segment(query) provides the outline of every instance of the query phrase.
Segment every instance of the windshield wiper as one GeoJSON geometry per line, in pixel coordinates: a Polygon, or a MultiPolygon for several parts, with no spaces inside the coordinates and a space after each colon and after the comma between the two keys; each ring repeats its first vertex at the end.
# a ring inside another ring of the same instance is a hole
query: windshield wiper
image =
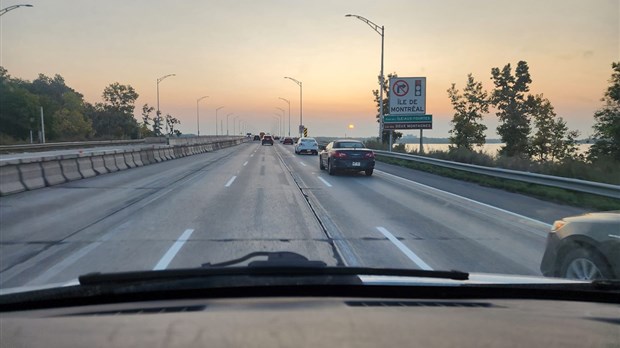
{"type": "Polygon", "coordinates": [[[380,276],[415,277],[460,280],[469,280],[469,273],[457,271],[435,271],[411,269],[378,268],[362,267],[340,267],[328,266],[322,261],[310,260],[302,255],[291,252],[254,252],[240,258],[215,264],[207,263],[203,264],[201,268],[192,268],[150,271],[125,272],[105,274],[101,273],[92,273],[83,275],[78,278],[81,285],[94,285],[152,281],[175,280],[220,276],[307,277],[330,276],[330,277],[367,275],[380,276]],[[243,267],[226,267],[240,264],[246,261],[259,256],[266,256],[267,260],[256,260],[243,267]]]}

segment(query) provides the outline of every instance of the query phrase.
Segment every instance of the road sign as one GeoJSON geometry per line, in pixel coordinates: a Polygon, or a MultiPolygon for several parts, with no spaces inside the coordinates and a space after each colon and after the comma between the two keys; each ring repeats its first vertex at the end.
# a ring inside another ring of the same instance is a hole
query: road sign
{"type": "Polygon", "coordinates": [[[384,116],[384,122],[387,123],[394,123],[413,122],[432,123],[432,115],[407,115],[397,116],[387,115],[389,116],[384,116]]]}
{"type": "Polygon", "coordinates": [[[305,128],[305,126],[303,125],[299,125],[299,132],[300,134],[303,133],[303,132],[305,128]]]}
{"type": "Polygon", "coordinates": [[[303,133],[304,137],[307,137],[308,135],[308,129],[306,128],[304,128],[303,133]]]}
{"type": "Polygon", "coordinates": [[[384,129],[389,130],[397,130],[420,129],[432,129],[432,122],[404,122],[400,123],[384,123],[384,129]]]}
{"type": "Polygon", "coordinates": [[[407,77],[405,78],[398,77],[390,79],[389,106],[389,115],[393,116],[400,115],[425,115],[426,111],[425,105],[426,103],[426,77],[407,77]]]}

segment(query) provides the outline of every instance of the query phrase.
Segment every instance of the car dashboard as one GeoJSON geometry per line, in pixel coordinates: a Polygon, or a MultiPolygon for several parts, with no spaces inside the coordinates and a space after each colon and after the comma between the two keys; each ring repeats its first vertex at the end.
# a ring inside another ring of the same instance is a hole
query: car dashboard
{"type": "Polygon", "coordinates": [[[408,347],[481,347],[485,346],[502,347],[526,346],[531,347],[618,347],[620,343],[620,306],[616,304],[552,300],[486,299],[465,300],[461,299],[424,300],[409,299],[283,297],[277,298],[195,299],[122,303],[8,312],[2,313],[2,345],[6,347],[213,347],[221,346],[302,347],[372,347],[383,346],[408,347]]]}

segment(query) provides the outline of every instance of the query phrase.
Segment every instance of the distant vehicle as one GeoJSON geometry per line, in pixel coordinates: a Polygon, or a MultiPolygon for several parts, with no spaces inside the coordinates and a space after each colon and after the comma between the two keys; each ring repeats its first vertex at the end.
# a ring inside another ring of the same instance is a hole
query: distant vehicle
{"type": "Polygon", "coordinates": [[[246,133],[246,137],[249,138],[252,136],[252,133],[246,133]]]}
{"type": "Polygon", "coordinates": [[[254,141],[260,141],[261,139],[262,138],[258,135],[254,135],[253,140],[254,141]]]}
{"type": "Polygon", "coordinates": [[[321,152],[319,156],[319,166],[321,170],[327,169],[329,175],[334,175],[338,170],[355,171],[364,171],[367,176],[372,176],[375,165],[375,156],[373,151],[365,147],[362,142],[354,140],[338,140],[328,144],[321,152]]]}
{"type": "Polygon", "coordinates": [[[271,135],[264,135],[262,138],[261,146],[262,145],[268,144],[272,146],[274,145],[274,141],[271,135]]]}
{"type": "Polygon", "coordinates": [[[292,137],[284,137],[282,141],[283,144],[286,145],[294,145],[294,142],[292,137]]]}
{"type": "Polygon", "coordinates": [[[274,138],[274,140],[280,140],[280,136],[276,135],[272,138],[274,138]]]}
{"type": "Polygon", "coordinates": [[[313,155],[318,155],[318,151],[319,151],[317,142],[314,138],[310,138],[309,137],[305,138],[300,138],[297,142],[295,146],[295,154],[309,153],[313,155]]]}
{"type": "Polygon", "coordinates": [[[542,259],[540,269],[545,276],[584,280],[607,279],[620,279],[620,211],[592,213],[564,218],[555,222],[547,238],[546,249],[542,259]]]}

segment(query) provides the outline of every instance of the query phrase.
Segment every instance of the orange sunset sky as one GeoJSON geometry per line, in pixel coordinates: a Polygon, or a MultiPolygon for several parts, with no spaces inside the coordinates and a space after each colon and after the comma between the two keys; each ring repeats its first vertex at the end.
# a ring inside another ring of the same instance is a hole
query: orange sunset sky
{"type": "MultiPolygon", "coordinates": [[[[620,60],[620,1],[613,0],[494,1],[490,0],[448,1],[273,1],[168,1],[152,0],[118,1],[59,0],[55,1],[25,0],[21,2],[1,1],[2,8],[19,3],[29,3],[35,7],[14,10],[1,17],[1,63],[12,76],[32,81],[39,73],[63,75],[68,85],[84,95],[88,102],[100,102],[103,88],[113,82],[132,85],[140,95],[136,105],[137,119],[143,103],[156,106],[156,79],[167,74],[177,74],[160,83],[160,109],[182,120],[181,132],[196,133],[196,99],[205,95],[210,96],[200,102],[201,134],[215,134],[215,108],[222,106],[219,116],[230,114],[230,132],[233,116],[243,121],[251,132],[273,130],[278,106],[287,110],[284,129],[288,129],[288,106],[278,97],[291,100],[292,135],[299,124],[299,87],[283,76],[291,76],[303,82],[303,121],[313,136],[376,136],[375,110],[371,90],[376,89],[380,65],[380,36],[364,23],[354,18],[344,18],[347,13],[360,15],[385,28],[385,74],[396,72],[401,76],[425,76],[427,80],[427,112],[434,115],[433,130],[424,132],[429,137],[447,137],[452,113],[446,91],[454,81],[461,89],[469,72],[490,90],[490,69],[526,60],[532,76],[531,92],[544,94],[553,104],[558,115],[567,119],[570,128],[579,129],[584,137],[592,135],[592,114],[598,108],[611,74],[611,62],[620,60]]],[[[495,138],[496,117],[492,111],[484,120],[489,128],[486,136],[495,138]]]]}

